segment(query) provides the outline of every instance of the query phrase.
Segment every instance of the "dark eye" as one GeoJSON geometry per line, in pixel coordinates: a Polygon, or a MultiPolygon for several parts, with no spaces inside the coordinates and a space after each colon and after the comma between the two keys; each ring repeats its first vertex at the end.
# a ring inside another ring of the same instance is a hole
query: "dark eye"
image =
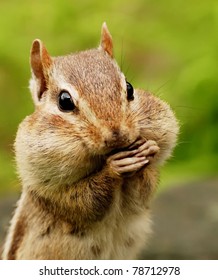
{"type": "Polygon", "coordinates": [[[59,106],[60,110],[65,111],[71,111],[75,109],[75,105],[70,95],[67,91],[62,91],[59,96],[59,106]]]}
{"type": "Polygon", "coordinates": [[[127,100],[129,101],[134,100],[134,90],[132,85],[128,82],[126,82],[127,90],[127,100]]]}

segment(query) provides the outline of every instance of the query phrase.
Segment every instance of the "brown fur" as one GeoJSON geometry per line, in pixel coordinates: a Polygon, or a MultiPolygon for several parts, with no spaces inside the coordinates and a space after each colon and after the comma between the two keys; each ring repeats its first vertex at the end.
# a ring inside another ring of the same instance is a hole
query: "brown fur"
{"type": "Polygon", "coordinates": [[[170,155],[176,143],[178,124],[170,107],[158,98],[142,90],[134,89],[134,100],[127,100],[126,79],[113,58],[113,48],[112,39],[105,23],[102,28],[101,44],[99,48],[85,51],[61,57],[51,58],[40,40],[34,41],[31,53],[32,80],[30,86],[35,106],[35,112],[24,120],[19,127],[15,143],[17,167],[23,187],[23,191],[10,227],[3,254],[3,259],[135,259],[150,233],[149,203],[158,183],[159,167],[170,155]],[[59,109],[59,96],[62,91],[68,91],[75,106],[74,110],[67,112],[59,109]]]}
{"type": "Polygon", "coordinates": [[[14,260],[16,259],[16,255],[17,251],[18,250],[25,235],[25,227],[26,227],[25,223],[25,219],[21,216],[17,222],[16,225],[15,229],[13,233],[13,236],[11,246],[7,256],[8,261],[9,260],[14,260]]]}

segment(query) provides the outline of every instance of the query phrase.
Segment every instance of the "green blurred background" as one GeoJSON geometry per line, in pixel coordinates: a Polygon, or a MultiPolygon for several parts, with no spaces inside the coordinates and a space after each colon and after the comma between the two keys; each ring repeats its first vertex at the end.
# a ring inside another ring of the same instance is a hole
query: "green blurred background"
{"type": "Polygon", "coordinates": [[[29,53],[32,41],[36,38],[41,38],[52,56],[60,55],[98,46],[102,22],[106,21],[114,40],[115,56],[127,78],[135,87],[140,87],[152,92],[168,102],[174,110],[181,125],[181,130],[178,144],[173,157],[164,168],[161,177],[160,190],[164,192],[167,188],[186,182],[192,182],[217,176],[218,156],[218,13],[218,1],[208,0],[191,0],[187,1],[175,0],[114,0],[106,1],[98,0],[90,1],[86,0],[74,1],[66,0],[54,1],[1,0],[0,5],[0,121],[0,196],[6,195],[21,189],[16,176],[13,155],[13,143],[18,125],[25,116],[31,113],[34,109],[28,87],[28,81],[30,77],[29,58],[29,53]]]}
{"type": "Polygon", "coordinates": [[[162,186],[168,186],[174,183],[217,174],[218,148],[218,21],[218,2],[213,0],[203,1],[192,0],[188,1],[159,0],[155,1],[142,0],[78,1],[33,1],[21,0],[1,1],[0,6],[1,13],[0,25],[0,118],[0,193],[12,191],[19,187],[15,172],[13,157],[13,143],[18,125],[22,119],[34,110],[28,87],[28,81],[30,77],[29,60],[29,53],[32,41],[36,38],[43,40],[52,56],[61,55],[97,46],[99,42],[101,23],[106,20],[114,41],[115,55],[117,60],[128,79],[136,87],[140,87],[151,91],[170,103],[181,123],[181,131],[178,146],[175,151],[174,156],[162,172],[161,182],[162,186]]]}

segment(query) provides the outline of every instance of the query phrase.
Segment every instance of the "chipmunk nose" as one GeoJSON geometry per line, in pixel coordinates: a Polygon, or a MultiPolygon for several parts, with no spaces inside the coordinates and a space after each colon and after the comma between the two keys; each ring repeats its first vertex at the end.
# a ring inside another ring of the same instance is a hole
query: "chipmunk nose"
{"type": "Polygon", "coordinates": [[[120,131],[118,129],[114,129],[112,132],[112,138],[115,138],[116,139],[120,137],[120,131]]]}
{"type": "Polygon", "coordinates": [[[104,142],[106,147],[114,149],[115,148],[121,148],[128,145],[130,142],[129,137],[128,139],[128,134],[126,132],[122,131],[119,129],[116,128],[112,130],[110,134],[105,140],[104,142]]]}

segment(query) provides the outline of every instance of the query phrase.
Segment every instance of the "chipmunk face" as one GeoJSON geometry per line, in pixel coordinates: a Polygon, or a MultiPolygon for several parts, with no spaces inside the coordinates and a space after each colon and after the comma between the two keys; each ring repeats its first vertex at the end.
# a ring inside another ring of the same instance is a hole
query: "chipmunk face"
{"type": "Polygon", "coordinates": [[[129,104],[134,98],[134,91],[131,85],[126,81],[124,76],[120,71],[115,61],[111,59],[108,54],[103,51],[98,49],[94,49],[74,55],[56,58],[54,61],[54,72],[51,81],[52,92],[48,99],[48,103],[52,103],[52,107],[56,106],[56,110],[55,114],[63,118],[74,127],[74,132],[81,138],[81,142],[91,151],[96,154],[105,154],[116,148],[126,147],[136,140],[137,134],[136,128],[130,115],[129,104]]]}
{"type": "Polygon", "coordinates": [[[15,146],[18,164],[27,165],[26,170],[34,176],[40,174],[39,184],[61,181],[72,183],[72,177],[75,181],[99,167],[105,155],[118,148],[127,147],[136,140],[139,135],[136,123],[130,112],[130,103],[134,101],[134,89],[125,79],[113,57],[112,38],[105,24],[102,28],[101,44],[99,48],[61,57],[51,58],[44,46],[39,40],[34,41],[31,52],[31,64],[33,77],[30,84],[32,94],[36,107],[35,112],[22,123],[19,129],[15,146]],[[22,149],[26,152],[19,153],[22,149]]]}

